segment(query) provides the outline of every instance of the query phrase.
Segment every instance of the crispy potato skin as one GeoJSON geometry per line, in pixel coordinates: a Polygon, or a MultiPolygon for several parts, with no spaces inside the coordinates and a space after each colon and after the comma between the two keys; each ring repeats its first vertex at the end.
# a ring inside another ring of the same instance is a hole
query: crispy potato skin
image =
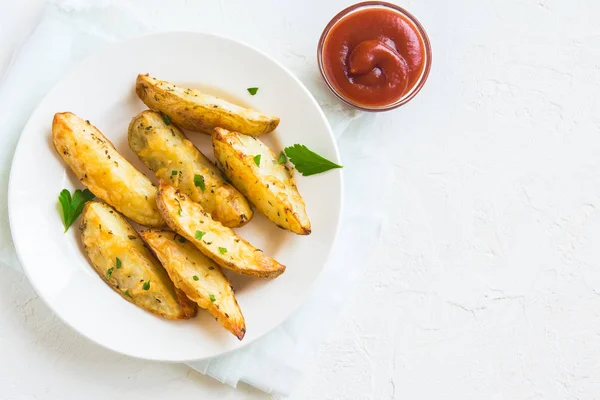
{"type": "Polygon", "coordinates": [[[187,295],[180,289],[175,286],[175,292],[177,299],[178,303],[182,310],[184,316],[183,319],[190,319],[196,316],[198,308],[195,302],[187,297],[187,295]]]}
{"type": "Polygon", "coordinates": [[[282,274],[285,270],[285,266],[279,263],[235,234],[231,229],[212,219],[209,214],[204,211],[200,205],[190,200],[188,196],[165,182],[161,182],[157,196],[157,205],[162,215],[169,227],[188,240],[206,256],[213,260],[220,266],[245,275],[262,278],[272,279],[282,274]],[[200,240],[195,237],[198,231],[205,233],[200,240]],[[227,249],[221,252],[220,248],[227,249]]]}
{"type": "Polygon", "coordinates": [[[86,204],[82,216],[80,228],[82,241],[88,256],[94,268],[101,278],[105,280],[115,292],[119,293],[124,299],[131,302],[152,313],[171,319],[187,319],[195,315],[196,310],[195,304],[185,297],[178,296],[175,287],[169,278],[166,272],[155,257],[147,250],[138,234],[122,215],[106,204],[93,201],[86,204]],[[148,290],[144,290],[144,283],[150,281],[150,286],[148,290]],[[117,268],[117,258],[121,261],[120,268],[117,268]]]}
{"type": "Polygon", "coordinates": [[[120,155],[111,142],[94,126],[70,112],[55,114],[52,126],[53,143],[56,150],[82,183],[88,187],[97,197],[103,200],[134,221],[140,224],[153,227],[162,227],[164,223],[157,208],[155,199],[157,190],[150,180],[120,155]]]}
{"type": "Polygon", "coordinates": [[[181,289],[189,298],[205,309],[226,329],[236,336],[239,340],[243,339],[246,331],[244,318],[240,309],[229,281],[223,274],[218,266],[189,242],[171,231],[159,230],[148,230],[139,233],[159,259],[177,288],[181,289]],[[210,300],[212,294],[214,301],[210,300]]]}
{"type": "Polygon", "coordinates": [[[256,111],[238,106],[216,97],[204,94],[197,90],[180,87],[165,81],[158,80],[147,75],[139,74],[136,81],[136,92],[138,96],[150,109],[162,112],[170,117],[180,127],[194,131],[211,134],[213,129],[218,126],[255,136],[261,135],[272,131],[278,126],[280,119],[276,117],[267,116],[256,111]]]}
{"type": "Polygon", "coordinates": [[[128,133],[128,139],[130,147],[146,165],[155,172],[156,177],[166,181],[186,194],[194,201],[198,203],[216,220],[228,227],[240,227],[249,221],[253,215],[253,211],[245,197],[223,179],[218,168],[197,149],[174,124],[166,125],[160,113],[150,110],[146,110],[135,116],[130,123],[128,133]],[[194,180],[195,174],[203,177],[205,191],[201,186],[196,186],[194,180]]]}
{"type": "Polygon", "coordinates": [[[220,128],[215,128],[212,137],[215,156],[225,174],[234,186],[243,193],[256,208],[278,226],[300,235],[307,235],[311,233],[311,225],[305,209],[305,203],[298,191],[294,180],[290,173],[284,165],[278,164],[278,159],[271,149],[257,138],[220,128]],[[253,158],[257,155],[261,155],[258,167],[253,158]]]}

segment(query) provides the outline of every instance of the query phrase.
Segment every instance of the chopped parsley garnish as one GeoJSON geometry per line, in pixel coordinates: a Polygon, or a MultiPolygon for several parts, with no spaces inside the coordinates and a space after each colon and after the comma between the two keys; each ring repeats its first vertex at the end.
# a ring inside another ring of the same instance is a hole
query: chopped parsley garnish
{"type": "Polygon", "coordinates": [[[306,146],[298,144],[284,148],[287,156],[294,165],[297,170],[304,176],[308,176],[321,173],[336,168],[343,168],[342,166],[334,163],[317,154],[310,150],[306,146]]]}
{"type": "Polygon", "coordinates": [[[182,214],[182,210],[179,200],[176,199],[176,201],[178,205],[178,215],[181,216],[182,214]]]}
{"type": "Polygon", "coordinates": [[[178,235],[176,235],[177,240],[181,243],[185,243],[186,241],[187,240],[183,237],[178,235]]]}
{"type": "Polygon", "coordinates": [[[204,178],[202,175],[195,174],[194,177],[194,184],[196,187],[200,187],[203,193],[206,190],[204,178]]]}
{"type": "Polygon", "coordinates": [[[122,267],[122,263],[120,259],[117,256],[116,261],[116,269],[120,269],[122,267]]]}
{"type": "Polygon", "coordinates": [[[143,286],[143,290],[144,290],[148,291],[150,288],[150,280],[149,280],[145,282],[144,282],[143,286]]]}
{"type": "Polygon", "coordinates": [[[199,279],[200,278],[196,275],[194,275],[193,278],[194,281],[198,281],[199,279]]]}
{"type": "Polygon", "coordinates": [[[179,171],[177,170],[173,170],[171,174],[173,176],[174,176],[178,175],[179,171]]]}
{"type": "Polygon", "coordinates": [[[123,293],[126,293],[124,294],[131,298],[132,297],[130,293],[129,294],[129,290],[127,290],[123,293]]]}
{"type": "Polygon", "coordinates": [[[223,254],[227,253],[228,250],[226,249],[228,248],[220,247],[218,248],[220,253],[223,254]]]}
{"type": "Polygon", "coordinates": [[[257,166],[260,166],[261,155],[260,154],[255,156],[254,157],[253,159],[255,163],[257,166]]]}
{"type": "Polygon", "coordinates": [[[164,114],[162,114],[162,117],[164,122],[167,126],[170,125],[171,125],[171,119],[168,115],[164,114]]]}
{"type": "Polygon", "coordinates": [[[203,232],[198,230],[195,233],[195,238],[199,240],[203,239],[202,238],[206,233],[207,232],[203,232]]]}
{"type": "Polygon", "coordinates": [[[63,219],[63,224],[65,228],[64,233],[72,225],[81,213],[86,203],[95,197],[93,193],[87,189],[81,190],[75,190],[72,196],[70,192],[66,189],[63,189],[58,197],[62,209],[63,219]]]}
{"type": "Polygon", "coordinates": [[[259,88],[257,87],[250,87],[252,88],[247,88],[247,89],[250,94],[254,96],[258,91],[259,88]]]}
{"type": "Polygon", "coordinates": [[[285,151],[281,151],[278,160],[278,164],[285,164],[287,162],[287,158],[284,152],[285,151]]]}
{"type": "Polygon", "coordinates": [[[211,302],[215,302],[216,300],[215,296],[212,294],[210,294],[209,297],[211,302]]]}
{"type": "Polygon", "coordinates": [[[114,270],[114,268],[109,268],[107,271],[107,280],[110,279],[114,270]]]}

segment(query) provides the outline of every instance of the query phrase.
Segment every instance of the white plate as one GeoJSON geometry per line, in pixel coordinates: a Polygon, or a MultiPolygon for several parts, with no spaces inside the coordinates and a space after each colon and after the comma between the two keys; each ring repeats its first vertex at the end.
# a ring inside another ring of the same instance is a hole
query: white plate
{"type": "MultiPolygon", "coordinates": [[[[125,301],[108,287],[91,267],[83,252],[76,223],[64,235],[57,198],[63,188],[81,188],[80,184],[55,152],[51,142],[51,121],[56,112],[71,111],[96,125],[128,160],[155,181],[153,174],[140,162],[127,146],[127,127],[131,118],[146,107],[135,95],[134,84],[137,74],[147,72],[158,78],[223,94],[265,113],[281,116],[281,123],[276,131],[262,138],[277,152],[285,146],[302,143],[327,158],[339,163],[339,156],[332,133],[323,113],[307,89],[285,68],[256,49],[232,40],[207,34],[181,32],[141,37],[114,45],[90,57],[72,71],[54,87],[34,111],[21,136],[13,161],[9,186],[9,212],[12,235],[21,262],[30,281],[40,296],[58,316],[86,337],[112,350],[139,358],[169,361],[187,361],[213,357],[249,344],[278,325],[300,305],[325,264],[336,235],[341,209],[341,191],[342,177],[340,169],[309,177],[296,176],[299,189],[304,198],[312,224],[312,234],[304,237],[281,230],[259,214],[238,233],[288,267],[286,273],[271,282],[230,275],[247,325],[247,335],[241,343],[201,309],[198,317],[189,321],[170,321],[153,315],[125,301]],[[258,93],[252,97],[247,91],[247,87],[259,87],[258,93]]],[[[208,135],[187,132],[188,136],[208,156],[214,159],[208,135]]]]}

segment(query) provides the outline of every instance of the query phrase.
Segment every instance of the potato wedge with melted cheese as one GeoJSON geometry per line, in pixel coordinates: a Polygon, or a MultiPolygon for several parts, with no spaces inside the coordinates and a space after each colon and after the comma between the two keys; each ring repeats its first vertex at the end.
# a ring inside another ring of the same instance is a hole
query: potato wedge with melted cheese
{"type": "Polygon", "coordinates": [[[232,287],[228,279],[223,274],[218,266],[188,241],[179,236],[174,232],[162,230],[148,230],[139,233],[163,265],[176,287],[182,290],[188,297],[202,308],[207,310],[217,321],[221,325],[241,340],[244,336],[246,331],[244,318],[238,304],[232,287]]]}
{"type": "Polygon", "coordinates": [[[177,290],[165,270],[154,256],[148,251],[139,235],[121,214],[108,205],[100,202],[93,201],[86,204],[82,213],[82,218],[80,228],[82,241],[86,252],[94,268],[101,278],[109,284],[113,290],[126,300],[152,313],[171,319],[187,319],[193,317],[196,313],[196,305],[182,293],[177,290]]]}
{"type": "Polygon", "coordinates": [[[161,182],[157,196],[157,205],[162,215],[169,227],[187,239],[205,255],[214,261],[220,266],[245,275],[271,279],[277,277],[285,271],[285,266],[279,263],[235,234],[233,230],[212,219],[208,213],[198,204],[194,202],[186,195],[165,182],[161,182]]]}
{"type": "Polygon", "coordinates": [[[212,137],[215,156],[228,179],[256,208],[278,226],[300,235],[307,235],[311,233],[311,225],[305,209],[305,202],[299,193],[293,178],[285,166],[278,163],[278,159],[271,149],[257,138],[237,133],[221,128],[215,128],[212,137]]]}
{"type": "Polygon", "coordinates": [[[150,109],[159,111],[169,116],[171,120],[184,129],[211,134],[213,129],[218,126],[255,136],[261,135],[272,131],[278,126],[280,119],[274,116],[267,116],[257,111],[238,106],[220,98],[205,94],[195,89],[189,89],[178,86],[171,83],[153,78],[146,74],[139,74],[136,81],[136,92],[138,96],[150,109]]]}
{"type": "Polygon", "coordinates": [[[57,152],[68,165],[80,181],[92,191],[94,195],[112,206],[127,217],[140,224],[153,227],[159,227],[165,225],[156,207],[156,188],[149,179],[132,165],[118,152],[110,141],[93,125],[70,112],[55,113],[52,126],[53,143],[57,152]]]}
{"type": "Polygon", "coordinates": [[[198,203],[216,220],[228,227],[239,227],[248,222],[253,216],[253,211],[245,197],[232,186],[224,180],[219,169],[196,148],[174,124],[167,125],[160,113],[150,110],[146,110],[135,116],[130,123],[128,133],[128,139],[130,147],[146,165],[155,172],[156,177],[166,181],[186,194],[194,201],[198,203]]]}

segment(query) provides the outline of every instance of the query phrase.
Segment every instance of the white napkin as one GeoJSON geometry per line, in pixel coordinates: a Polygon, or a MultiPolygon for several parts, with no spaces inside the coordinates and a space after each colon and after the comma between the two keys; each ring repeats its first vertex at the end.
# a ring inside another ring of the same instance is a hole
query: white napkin
{"type": "MultiPolygon", "coordinates": [[[[241,380],[264,391],[288,394],[316,353],[339,309],[356,279],[369,263],[370,256],[376,252],[382,218],[377,215],[376,197],[382,196],[387,171],[375,158],[376,145],[369,142],[367,127],[374,116],[361,114],[332,101],[328,93],[318,91],[315,95],[321,102],[334,129],[342,155],[345,182],[344,197],[345,201],[340,233],[331,257],[308,300],[284,323],[264,337],[244,348],[224,356],[187,364],[196,370],[234,387],[241,380]]],[[[104,1],[97,1],[91,13],[88,6],[82,8],[77,0],[59,2],[59,6],[51,6],[16,56],[0,83],[0,108],[3,112],[4,129],[1,135],[0,161],[0,263],[20,270],[10,234],[8,223],[7,196],[8,177],[12,155],[21,131],[31,112],[49,89],[71,66],[83,57],[107,42],[153,30],[136,21],[131,10],[103,6],[104,1]]]]}

